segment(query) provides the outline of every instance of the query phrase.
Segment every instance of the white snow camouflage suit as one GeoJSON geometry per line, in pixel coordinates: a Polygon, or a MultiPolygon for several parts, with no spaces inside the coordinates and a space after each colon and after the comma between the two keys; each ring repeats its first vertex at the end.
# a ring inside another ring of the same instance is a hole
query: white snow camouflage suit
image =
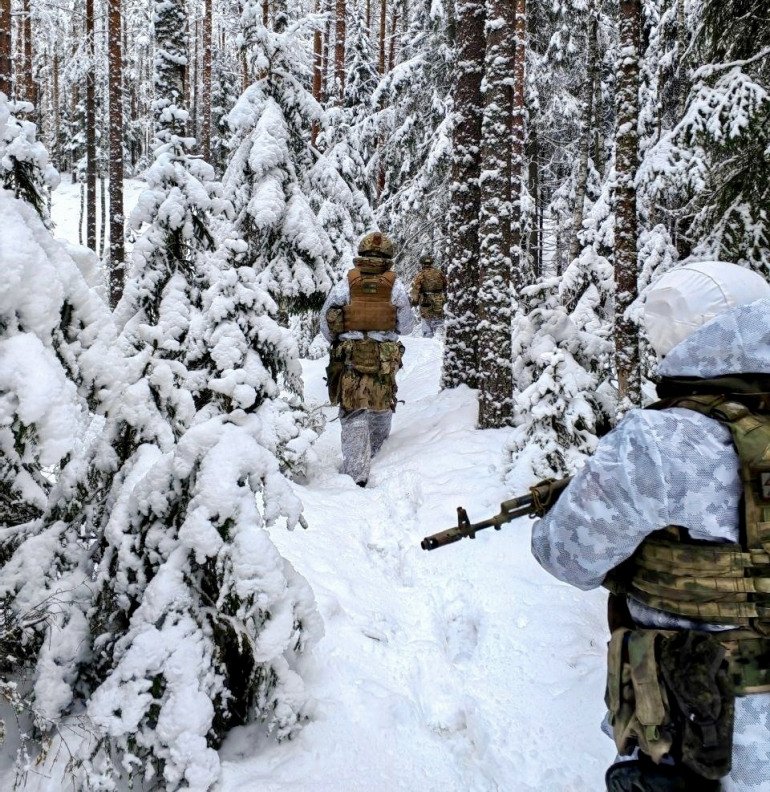
{"type": "MultiPolygon", "coordinates": [[[[632,410],[614,430],[600,440],[596,450],[545,518],[535,523],[532,535],[532,552],[541,565],[554,576],[585,591],[600,586],[607,573],[631,556],[647,535],[668,525],[683,526],[694,540],[738,542],[741,489],[739,462],[728,427],[688,409],[674,408],[663,410],[632,410]]],[[[732,374],[770,374],[770,299],[763,299],[727,311],[708,322],[671,350],[659,366],[661,376],[709,378],[732,374]]],[[[770,792],[770,693],[760,693],[736,698],[732,773],[721,782],[727,792],[770,792]]],[[[695,624],[629,600],[629,609],[637,625],[655,628],[690,628],[695,624]]],[[[701,629],[719,630],[723,625],[700,625],[701,629]]]]}
{"type": "MultiPolygon", "coordinates": [[[[390,433],[392,410],[358,410],[346,411],[340,407],[341,439],[343,462],[342,472],[350,476],[358,483],[364,483],[369,479],[370,460],[380,449],[390,433]]],[[[339,340],[360,340],[367,337],[379,342],[398,340],[399,335],[407,335],[413,330],[414,318],[410,305],[409,296],[400,278],[396,278],[391,292],[391,302],[396,308],[396,331],[345,332],[337,336],[339,340]]],[[[321,333],[331,343],[335,338],[328,325],[326,316],[329,308],[342,307],[350,303],[350,287],[346,276],[337,283],[328,296],[321,311],[320,324],[321,333]]]]}

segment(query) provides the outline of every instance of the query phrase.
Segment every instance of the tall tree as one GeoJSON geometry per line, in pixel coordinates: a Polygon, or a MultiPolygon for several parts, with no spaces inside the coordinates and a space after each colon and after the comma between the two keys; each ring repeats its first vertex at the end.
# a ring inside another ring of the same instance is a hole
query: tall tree
{"type": "Polygon", "coordinates": [[[638,134],[639,102],[639,59],[641,16],[640,0],[620,0],[620,57],[618,65],[618,83],[616,95],[617,150],[616,161],[615,202],[616,225],[614,250],[616,291],[615,298],[615,332],[619,406],[622,411],[641,404],[641,381],[639,363],[639,347],[638,326],[633,320],[628,310],[637,297],[638,283],[638,223],[635,181],[639,167],[638,134]]]}
{"type": "Polygon", "coordinates": [[[515,72],[516,39],[510,35],[510,30],[516,29],[517,4],[506,0],[486,0],[486,36],[483,98],[479,224],[478,347],[479,423],[484,428],[506,425],[510,421],[513,391],[511,358],[512,250],[511,222],[512,218],[512,152],[513,87],[511,77],[515,72]]]}
{"type": "Polygon", "coordinates": [[[346,73],[345,68],[346,30],[347,5],[346,0],[336,0],[335,33],[335,88],[334,93],[337,103],[341,104],[344,98],[346,73]]]}
{"type": "Polygon", "coordinates": [[[212,37],[213,15],[213,0],[204,0],[202,43],[203,53],[202,76],[202,101],[201,138],[201,150],[203,157],[207,162],[211,162],[211,131],[212,109],[211,103],[212,87],[212,37]]]}
{"type": "Polygon", "coordinates": [[[118,304],[123,292],[125,277],[124,214],[123,201],[124,154],[123,105],[122,5],[121,0],[108,0],[109,121],[109,257],[110,303],[113,308],[118,304]]]}
{"type": "Polygon", "coordinates": [[[484,66],[485,38],[485,5],[483,0],[462,0],[456,6],[457,48],[454,99],[453,148],[448,240],[446,253],[448,285],[446,312],[446,341],[444,351],[442,381],[443,387],[454,387],[463,383],[476,388],[478,380],[477,358],[478,346],[477,334],[479,218],[480,196],[480,157],[482,117],[482,101],[481,88],[484,66]]]}
{"type": "Polygon", "coordinates": [[[96,76],[94,0],[85,0],[85,45],[87,64],[85,75],[85,138],[86,160],[86,246],[92,250],[96,251],[96,189],[97,167],[96,136],[96,91],[95,86],[96,76]]]}
{"type": "Polygon", "coordinates": [[[13,95],[12,80],[13,76],[12,53],[12,0],[0,0],[0,93],[4,93],[9,98],[13,95]]]}

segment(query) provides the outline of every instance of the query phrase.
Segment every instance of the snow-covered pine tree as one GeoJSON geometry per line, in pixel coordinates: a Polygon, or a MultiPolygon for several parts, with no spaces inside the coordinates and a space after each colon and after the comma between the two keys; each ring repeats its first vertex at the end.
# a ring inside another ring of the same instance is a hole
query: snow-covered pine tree
{"type": "Polygon", "coordinates": [[[766,23],[766,4],[761,0],[745,2],[703,0],[701,24],[692,46],[693,62],[703,64],[694,71],[684,117],[650,154],[658,172],[663,172],[669,188],[681,185],[684,200],[678,213],[693,253],[747,264],[766,273],[770,267],[770,228],[767,207],[770,200],[770,179],[768,175],[770,99],[770,27],[766,23]]]}
{"type": "MultiPolygon", "coordinates": [[[[301,518],[301,506],[282,471],[299,458],[313,433],[300,429],[294,410],[277,400],[279,372],[297,373],[295,345],[268,315],[276,309],[252,270],[231,265],[246,246],[233,239],[214,256],[208,224],[219,203],[211,166],[186,153],[192,141],[179,136],[186,118],[178,88],[184,48],[159,40],[156,86],[175,101],[158,96],[156,160],[131,222],[140,234],[133,251],[133,273],[119,307],[121,367],[106,406],[105,426],[84,466],[64,470],[55,512],[60,521],[89,535],[93,600],[87,611],[89,636],[63,625],[49,643],[50,669],[40,677],[68,692],[49,703],[50,718],[65,714],[75,690],[86,699],[86,713],[96,736],[81,750],[80,784],[86,789],[104,789],[116,783],[138,782],[146,789],[210,789],[220,774],[216,749],[230,727],[258,719],[278,738],[291,736],[301,724],[306,699],[302,682],[293,667],[297,656],[321,631],[310,588],[278,553],[264,528],[283,518],[291,529],[301,518]],[[93,481],[105,481],[100,502],[82,504],[73,496],[93,481]],[[77,636],[90,662],[64,658],[66,646],[77,636]]],[[[179,7],[160,1],[156,8],[156,36],[179,34],[169,20],[178,19],[179,7]]]]}
{"type": "Polygon", "coordinates": [[[382,188],[376,213],[379,225],[388,231],[399,244],[400,272],[409,280],[419,271],[419,254],[430,251],[439,266],[444,264],[451,165],[451,90],[453,53],[451,37],[454,23],[454,6],[453,2],[422,0],[408,7],[409,24],[394,68],[384,75],[373,97],[373,102],[379,109],[375,117],[380,144],[370,166],[371,183],[375,184],[381,172],[382,188]]]}
{"type": "Polygon", "coordinates": [[[517,481],[561,476],[574,473],[580,466],[585,455],[593,451],[598,435],[606,431],[614,417],[614,390],[610,384],[611,365],[614,347],[610,339],[610,325],[604,318],[611,305],[613,268],[605,261],[574,263],[561,278],[553,276],[522,290],[522,297],[527,300],[529,311],[514,317],[514,373],[516,388],[514,399],[515,429],[506,447],[512,458],[510,473],[517,481]]]}
{"type": "Polygon", "coordinates": [[[304,36],[307,24],[302,21],[288,26],[284,16],[272,31],[263,25],[261,4],[253,0],[245,4],[242,19],[243,43],[254,72],[260,76],[242,95],[227,118],[235,137],[235,145],[224,179],[225,193],[235,209],[234,229],[248,244],[248,258],[256,271],[268,273],[262,282],[285,315],[319,309],[334,280],[335,254],[331,240],[312,207],[308,176],[315,164],[317,155],[310,146],[312,125],[322,121],[322,111],[306,87],[310,85],[310,64],[304,36]]]}
{"type": "Polygon", "coordinates": [[[481,90],[484,62],[485,39],[484,35],[485,5],[481,0],[464,0],[456,6],[457,51],[454,72],[453,139],[450,200],[448,215],[447,268],[448,285],[442,382],[443,387],[454,387],[463,383],[476,388],[478,372],[477,363],[478,341],[477,331],[479,214],[480,190],[479,186],[482,104],[481,90]]]}
{"type": "Polygon", "coordinates": [[[43,144],[37,140],[36,125],[30,121],[17,117],[17,114],[30,113],[34,107],[27,102],[11,103],[5,94],[0,93],[0,183],[17,197],[21,198],[34,207],[47,226],[50,222],[47,205],[48,191],[59,185],[59,174],[50,163],[48,153],[43,144]]]}
{"type": "MultiPolygon", "coordinates": [[[[3,233],[0,237],[0,276],[5,287],[0,291],[0,507],[4,527],[0,539],[0,598],[2,602],[4,647],[15,659],[4,654],[0,669],[3,691],[12,693],[16,704],[24,708],[24,725],[45,739],[56,732],[59,712],[72,702],[76,670],[89,654],[87,612],[92,594],[88,547],[91,537],[52,516],[53,493],[65,478],[64,471],[80,465],[85,439],[94,430],[90,408],[99,401],[109,367],[109,343],[115,340],[109,310],[95,290],[91,289],[63,245],[54,241],[34,207],[0,187],[0,214],[3,218],[3,233]],[[65,634],[63,655],[57,651],[65,634]]],[[[39,159],[45,160],[31,132],[26,142],[39,159]]],[[[19,758],[24,764],[30,734],[25,734],[19,758]]],[[[7,114],[0,115],[0,139],[2,135],[7,114]]],[[[89,496],[83,486],[72,497],[89,496]]]]}

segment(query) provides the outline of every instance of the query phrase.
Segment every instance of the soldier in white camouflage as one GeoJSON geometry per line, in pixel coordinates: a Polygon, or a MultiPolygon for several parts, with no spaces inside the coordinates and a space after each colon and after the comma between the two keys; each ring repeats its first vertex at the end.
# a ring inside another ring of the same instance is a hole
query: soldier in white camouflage
{"type": "Polygon", "coordinates": [[[370,461],[378,452],[389,435],[396,402],[396,374],[401,365],[403,349],[398,336],[411,333],[414,321],[405,287],[391,270],[394,252],[392,242],[385,234],[374,232],[364,236],[359,243],[355,265],[330,293],[321,311],[321,332],[332,345],[327,373],[330,402],[340,406],[341,438],[343,463],[342,472],[352,477],[358,486],[365,487],[369,479],[370,461]]]}
{"type": "Polygon", "coordinates": [[[606,777],[608,792],[770,792],[770,315],[770,287],[760,275],[735,265],[712,262],[684,266],[665,274],[648,292],[645,308],[647,333],[660,359],[658,395],[666,398],[652,409],[632,410],[599,445],[544,519],[533,527],[532,550],[539,563],[554,576],[586,591],[602,585],[610,589],[612,638],[609,644],[606,731],[614,737],[619,755],[606,777]]]}
{"type": "Polygon", "coordinates": [[[433,337],[436,331],[443,327],[444,317],[444,306],[446,302],[447,280],[445,275],[434,266],[434,259],[430,254],[425,254],[420,257],[421,270],[413,281],[410,294],[411,304],[419,307],[422,324],[422,337],[433,337]]]}

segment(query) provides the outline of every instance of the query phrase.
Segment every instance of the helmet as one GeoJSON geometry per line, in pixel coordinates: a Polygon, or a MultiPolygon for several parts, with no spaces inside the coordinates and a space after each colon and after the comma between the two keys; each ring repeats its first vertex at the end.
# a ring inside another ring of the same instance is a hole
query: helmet
{"type": "Polygon", "coordinates": [[[393,244],[389,237],[380,232],[373,232],[366,235],[360,240],[358,248],[358,255],[364,257],[378,257],[390,259],[393,257],[393,244]]]}
{"type": "Polygon", "coordinates": [[[424,267],[433,265],[434,261],[433,257],[429,254],[425,254],[420,257],[420,264],[424,267]]]}
{"type": "Polygon", "coordinates": [[[643,318],[648,337],[658,356],[662,357],[702,326],[718,315],[732,308],[763,298],[770,297],[770,286],[761,275],[749,269],[730,263],[714,261],[688,264],[669,271],[650,287],[647,293],[643,318]]]}

